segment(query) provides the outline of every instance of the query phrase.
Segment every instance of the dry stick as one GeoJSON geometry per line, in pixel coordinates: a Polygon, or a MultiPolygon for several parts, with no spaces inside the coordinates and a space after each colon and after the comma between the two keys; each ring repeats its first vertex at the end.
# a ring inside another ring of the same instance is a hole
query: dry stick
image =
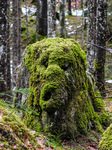
{"type": "Polygon", "coordinates": [[[112,54],[112,52],[110,52],[110,50],[103,47],[96,44],[92,44],[91,42],[85,41],[83,42],[90,44],[94,46],[102,49],[112,54]]]}
{"type": "Polygon", "coordinates": [[[107,44],[112,38],[112,36],[111,36],[106,43],[107,44]]]}

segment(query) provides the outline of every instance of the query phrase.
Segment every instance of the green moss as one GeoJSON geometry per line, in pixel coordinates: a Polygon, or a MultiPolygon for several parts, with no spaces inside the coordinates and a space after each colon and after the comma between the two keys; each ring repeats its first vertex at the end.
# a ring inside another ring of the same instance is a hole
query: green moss
{"type": "Polygon", "coordinates": [[[5,150],[6,149],[14,149],[13,146],[13,145],[15,146],[17,150],[22,149],[30,149],[26,146],[25,142],[28,141],[32,145],[32,149],[35,149],[35,145],[36,147],[40,147],[40,146],[35,139],[34,135],[29,131],[31,130],[27,128],[24,123],[20,120],[18,116],[16,116],[13,112],[14,110],[4,107],[7,106],[4,102],[2,107],[2,101],[0,100],[1,103],[0,110],[2,112],[0,116],[0,143],[6,145],[2,148],[5,150]],[[26,141],[25,139],[26,137],[26,141]]]}
{"type": "Polygon", "coordinates": [[[111,150],[112,148],[112,125],[111,123],[110,127],[108,127],[104,133],[102,138],[101,139],[99,144],[99,148],[97,149],[102,150],[111,150]]]}
{"type": "Polygon", "coordinates": [[[36,117],[36,114],[32,114],[33,116],[30,115],[28,118],[28,122],[32,124],[33,120],[37,119],[42,125],[44,131],[48,131],[54,134],[58,133],[61,134],[63,133],[63,137],[69,137],[73,139],[74,135],[87,134],[88,131],[95,129],[102,132],[102,127],[100,123],[105,125],[107,113],[104,110],[104,106],[102,100],[94,97],[98,96],[98,90],[94,91],[93,85],[95,82],[91,75],[92,83],[86,73],[87,67],[86,57],[85,52],[82,51],[78,43],[71,39],[53,38],[49,38],[28,46],[27,49],[27,54],[25,58],[25,62],[31,74],[30,81],[30,93],[28,100],[28,107],[33,110],[38,112],[40,117],[36,117]]]}
{"type": "Polygon", "coordinates": [[[96,70],[99,69],[100,65],[101,64],[97,64],[99,63],[95,60],[94,61],[94,65],[96,70]]]}
{"type": "MultiPolygon", "coordinates": [[[[29,44],[32,44],[36,42],[36,33],[34,33],[31,35],[31,39],[29,40],[29,44]]],[[[46,36],[38,35],[38,40],[40,41],[44,39],[45,37],[46,39],[46,36]]],[[[32,21],[33,21],[33,20],[32,19],[32,21]]]]}

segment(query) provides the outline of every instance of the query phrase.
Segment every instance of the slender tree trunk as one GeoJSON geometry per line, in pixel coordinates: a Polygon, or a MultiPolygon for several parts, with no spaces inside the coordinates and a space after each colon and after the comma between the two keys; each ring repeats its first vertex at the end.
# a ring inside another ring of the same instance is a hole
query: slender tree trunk
{"type": "MultiPolygon", "coordinates": [[[[97,27],[97,35],[96,37],[97,45],[102,47],[105,48],[106,48],[106,33],[107,29],[106,31],[107,23],[107,0],[97,0],[97,25],[96,23],[97,27]]],[[[101,48],[97,48],[97,53],[96,62],[97,66],[96,71],[96,75],[97,85],[102,94],[103,95],[104,95],[103,92],[103,90],[105,90],[104,84],[105,74],[104,70],[106,55],[106,51],[101,48]]]]}
{"type": "Polygon", "coordinates": [[[47,19],[47,23],[48,29],[47,34],[48,38],[51,37],[56,37],[56,0],[47,0],[47,4],[48,8],[47,15],[48,16],[47,19]]]}
{"type": "Polygon", "coordinates": [[[39,28],[39,9],[40,5],[39,0],[35,1],[37,2],[36,5],[37,9],[36,14],[36,41],[38,41],[39,28]]]}
{"type": "Polygon", "coordinates": [[[6,25],[7,29],[6,28],[7,32],[7,38],[6,36],[7,40],[7,46],[6,44],[7,48],[7,90],[9,91],[11,88],[11,78],[10,65],[10,60],[11,62],[10,58],[11,60],[10,55],[10,34],[9,30],[10,30],[9,24],[9,20],[10,6],[10,1],[8,0],[7,3],[8,7],[7,5],[7,27],[6,25]]]}
{"type": "Polygon", "coordinates": [[[66,0],[61,0],[60,7],[60,31],[61,37],[66,37],[66,33],[65,24],[65,10],[66,0]]]}
{"type": "Polygon", "coordinates": [[[0,92],[5,92],[11,89],[11,83],[10,68],[10,54],[9,39],[9,0],[0,0],[0,77],[4,79],[5,81],[6,82],[2,81],[2,83],[0,80],[0,92]]]}
{"type": "Polygon", "coordinates": [[[39,12],[39,34],[45,36],[47,35],[47,0],[40,0],[39,3],[40,3],[39,12]]]}
{"type": "Polygon", "coordinates": [[[27,33],[26,31],[27,41],[27,46],[28,44],[28,33],[29,35],[28,30],[28,18],[27,5],[27,0],[25,0],[25,4],[26,12],[26,25],[27,33]]]}
{"type": "Polygon", "coordinates": [[[82,0],[82,29],[81,42],[81,47],[83,50],[84,42],[84,0],[82,0]]]}
{"type": "Polygon", "coordinates": [[[75,0],[75,3],[76,15],[75,21],[76,27],[75,40],[77,40],[77,0],[75,0]]]}
{"type": "Polygon", "coordinates": [[[87,52],[87,61],[88,65],[87,69],[94,77],[95,71],[95,66],[96,54],[96,50],[94,46],[94,45],[96,42],[96,0],[89,0],[88,3],[88,37],[87,52]]]}
{"type": "Polygon", "coordinates": [[[71,15],[72,15],[71,8],[71,0],[68,0],[68,14],[71,15]]]}
{"type": "Polygon", "coordinates": [[[13,88],[14,88],[16,84],[16,67],[19,65],[21,57],[21,49],[20,51],[21,45],[20,47],[21,39],[20,41],[21,37],[20,39],[21,33],[21,29],[20,31],[21,27],[21,20],[20,18],[21,14],[20,10],[21,10],[20,6],[21,2],[21,0],[15,0],[11,1],[13,2],[13,18],[12,16],[13,24],[13,38],[12,51],[13,55],[12,56],[13,66],[12,71],[13,69],[13,86],[12,84],[13,88]]]}

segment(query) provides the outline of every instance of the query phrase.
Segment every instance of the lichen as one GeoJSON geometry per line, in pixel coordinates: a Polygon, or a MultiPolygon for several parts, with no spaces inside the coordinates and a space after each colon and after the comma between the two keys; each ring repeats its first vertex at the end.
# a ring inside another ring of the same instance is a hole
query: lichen
{"type": "Polygon", "coordinates": [[[112,123],[106,130],[103,135],[103,136],[100,141],[99,146],[99,148],[97,149],[102,150],[111,150],[112,148],[112,123]]]}
{"type": "MultiPolygon", "coordinates": [[[[104,113],[104,108],[102,100],[95,98],[97,94],[94,89],[92,84],[89,79],[86,73],[87,67],[86,57],[85,53],[81,49],[79,45],[76,41],[71,39],[53,38],[49,38],[28,46],[27,49],[27,54],[25,58],[25,62],[31,74],[30,81],[30,95],[27,103],[29,108],[39,113],[38,117],[31,115],[27,118],[29,123],[31,123],[37,119],[41,124],[44,130],[50,132],[54,134],[58,133],[61,134],[63,133],[63,137],[72,138],[76,135],[85,134],[90,130],[95,129],[99,131],[102,131],[101,121],[104,120],[100,117],[103,111],[104,113]]],[[[105,123],[105,120],[102,122],[105,123]]],[[[102,117],[103,119],[103,114],[102,117]]]]}

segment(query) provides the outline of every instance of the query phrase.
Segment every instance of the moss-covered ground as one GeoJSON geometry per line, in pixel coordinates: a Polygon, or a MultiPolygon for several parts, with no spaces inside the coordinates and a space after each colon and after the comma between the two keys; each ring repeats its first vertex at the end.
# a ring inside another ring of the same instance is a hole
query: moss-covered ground
{"type": "Polygon", "coordinates": [[[27,127],[17,114],[18,114],[16,109],[11,107],[2,100],[0,100],[0,150],[10,150],[14,149],[19,150],[25,150],[29,149],[36,150],[47,150],[45,149],[52,150],[84,150],[89,149],[92,145],[97,148],[98,143],[100,135],[100,134],[93,131],[86,136],[87,137],[83,136],[75,139],[76,140],[68,141],[62,141],[60,140],[60,136],[57,136],[57,137],[50,134],[46,136],[44,133],[39,131],[37,132],[28,128],[27,127]]]}
{"type": "Polygon", "coordinates": [[[59,136],[48,135],[44,135],[44,133],[39,131],[37,132],[28,128],[27,127],[24,123],[17,115],[18,114],[16,109],[11,107],[2,100],[0,100],[0,150],[10,150],[14,149],[19,150],[25,150],[29,149],[36,150],[47,150],[45,149],[52,150],[86,150],[94,147],[96,150],[98,145],[100,134],[93,131],[91,132],[86,136],[79,137],[74,140],[70,141],[61,141],[59,136]]]}

